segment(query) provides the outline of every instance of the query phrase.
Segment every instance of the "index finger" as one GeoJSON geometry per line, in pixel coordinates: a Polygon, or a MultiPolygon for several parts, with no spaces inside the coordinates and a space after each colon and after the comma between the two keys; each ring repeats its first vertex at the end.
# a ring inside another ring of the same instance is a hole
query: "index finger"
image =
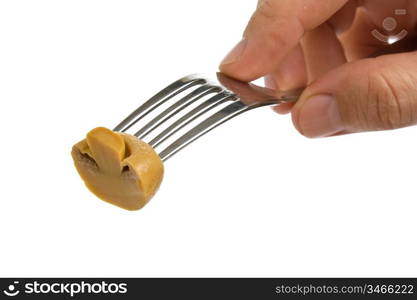
{"type": "Polygon", "coordinates": [[[222,62],[220,69],[223,73],[243,81],[252,81],[273,71],[280,63],[299,42],[305,32],[313,29],[325,22],[335,13],[349,1],[347,0],[265,0],[259,3],[260,4],[251,18],[241,41],[222,62]]]}

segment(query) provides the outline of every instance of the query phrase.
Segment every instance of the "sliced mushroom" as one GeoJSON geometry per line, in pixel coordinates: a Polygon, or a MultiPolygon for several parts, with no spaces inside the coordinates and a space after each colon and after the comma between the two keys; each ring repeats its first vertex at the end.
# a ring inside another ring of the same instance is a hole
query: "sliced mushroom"
{"type": "Polygon", "coordinates": [[[158,189],[163,177],[163,164],[160,158],[151,146],[131,135],[114,132],[106,128],[99,127],[90,131],[85,139],[74,145],[71,153],[73,158],[76,169],[90,191],[103,200],[128,210],[137,210],[141,208],[151,199],[158,189]]]}

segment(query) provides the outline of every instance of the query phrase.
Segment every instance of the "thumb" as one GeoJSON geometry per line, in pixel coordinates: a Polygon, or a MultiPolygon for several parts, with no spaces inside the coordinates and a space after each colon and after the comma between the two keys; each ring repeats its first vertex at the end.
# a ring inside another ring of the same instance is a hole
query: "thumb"
{"type": "Polygon", "coordinates": [[[294,107],[292,114],[294,125],[302,134],[308,137],[324,137],[346,132],[358,132],[395,129],[417,124],[417,52],[381,56],[376,58],[362,60],[346,64],[325,74],[306,89],[298,102],[294,107]]]}

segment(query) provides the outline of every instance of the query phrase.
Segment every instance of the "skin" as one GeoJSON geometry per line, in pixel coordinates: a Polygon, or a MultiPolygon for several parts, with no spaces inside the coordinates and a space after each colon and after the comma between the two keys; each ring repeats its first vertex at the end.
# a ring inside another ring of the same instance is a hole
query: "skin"
{"type": "Polygon", "coordinates": [[[244,32],[243,39],[223,61],[219,70],[242,81],[251,81],[264,76],[267,87],[284,90],[307,86],[300,99],[294,106],[286,105],[275,108],[278,113],[291,113],[294,125],[300,133],[308,137],[323,137],[367,131],[394,129],[417,124],[417,52],[409,46],[416,45],[417,25],[417,0],[259,0],[257,8],[244,32]],[[408,35],[390,50],[390,54],[369,58],[371,54],[387,48],[387,44],[375,38],[371,33],[375,29],[384,34],[389,35],[383,26],[383,20],[388,17],[393,17],[398,23],[397,28],[389,33],[396,34],[403,29],[408,30],[408,35]],[[407,9],[407,16],[395,15],[395,9],[407,9]]]}

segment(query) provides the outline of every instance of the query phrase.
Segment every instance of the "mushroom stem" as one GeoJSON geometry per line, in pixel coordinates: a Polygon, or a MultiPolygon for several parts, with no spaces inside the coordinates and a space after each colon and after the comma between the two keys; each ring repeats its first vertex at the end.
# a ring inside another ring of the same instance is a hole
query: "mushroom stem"
{"type": "Polygon", "coordinates": [[[125,148],[126,150],[124,139],[118,134],[106,128],[99,127],[90,131],[87,135],[87,143],[96,162],[102,172],[111,175],[116,175],[120,174],[122,170],[121,163],[125,156],[125,148]]]}

